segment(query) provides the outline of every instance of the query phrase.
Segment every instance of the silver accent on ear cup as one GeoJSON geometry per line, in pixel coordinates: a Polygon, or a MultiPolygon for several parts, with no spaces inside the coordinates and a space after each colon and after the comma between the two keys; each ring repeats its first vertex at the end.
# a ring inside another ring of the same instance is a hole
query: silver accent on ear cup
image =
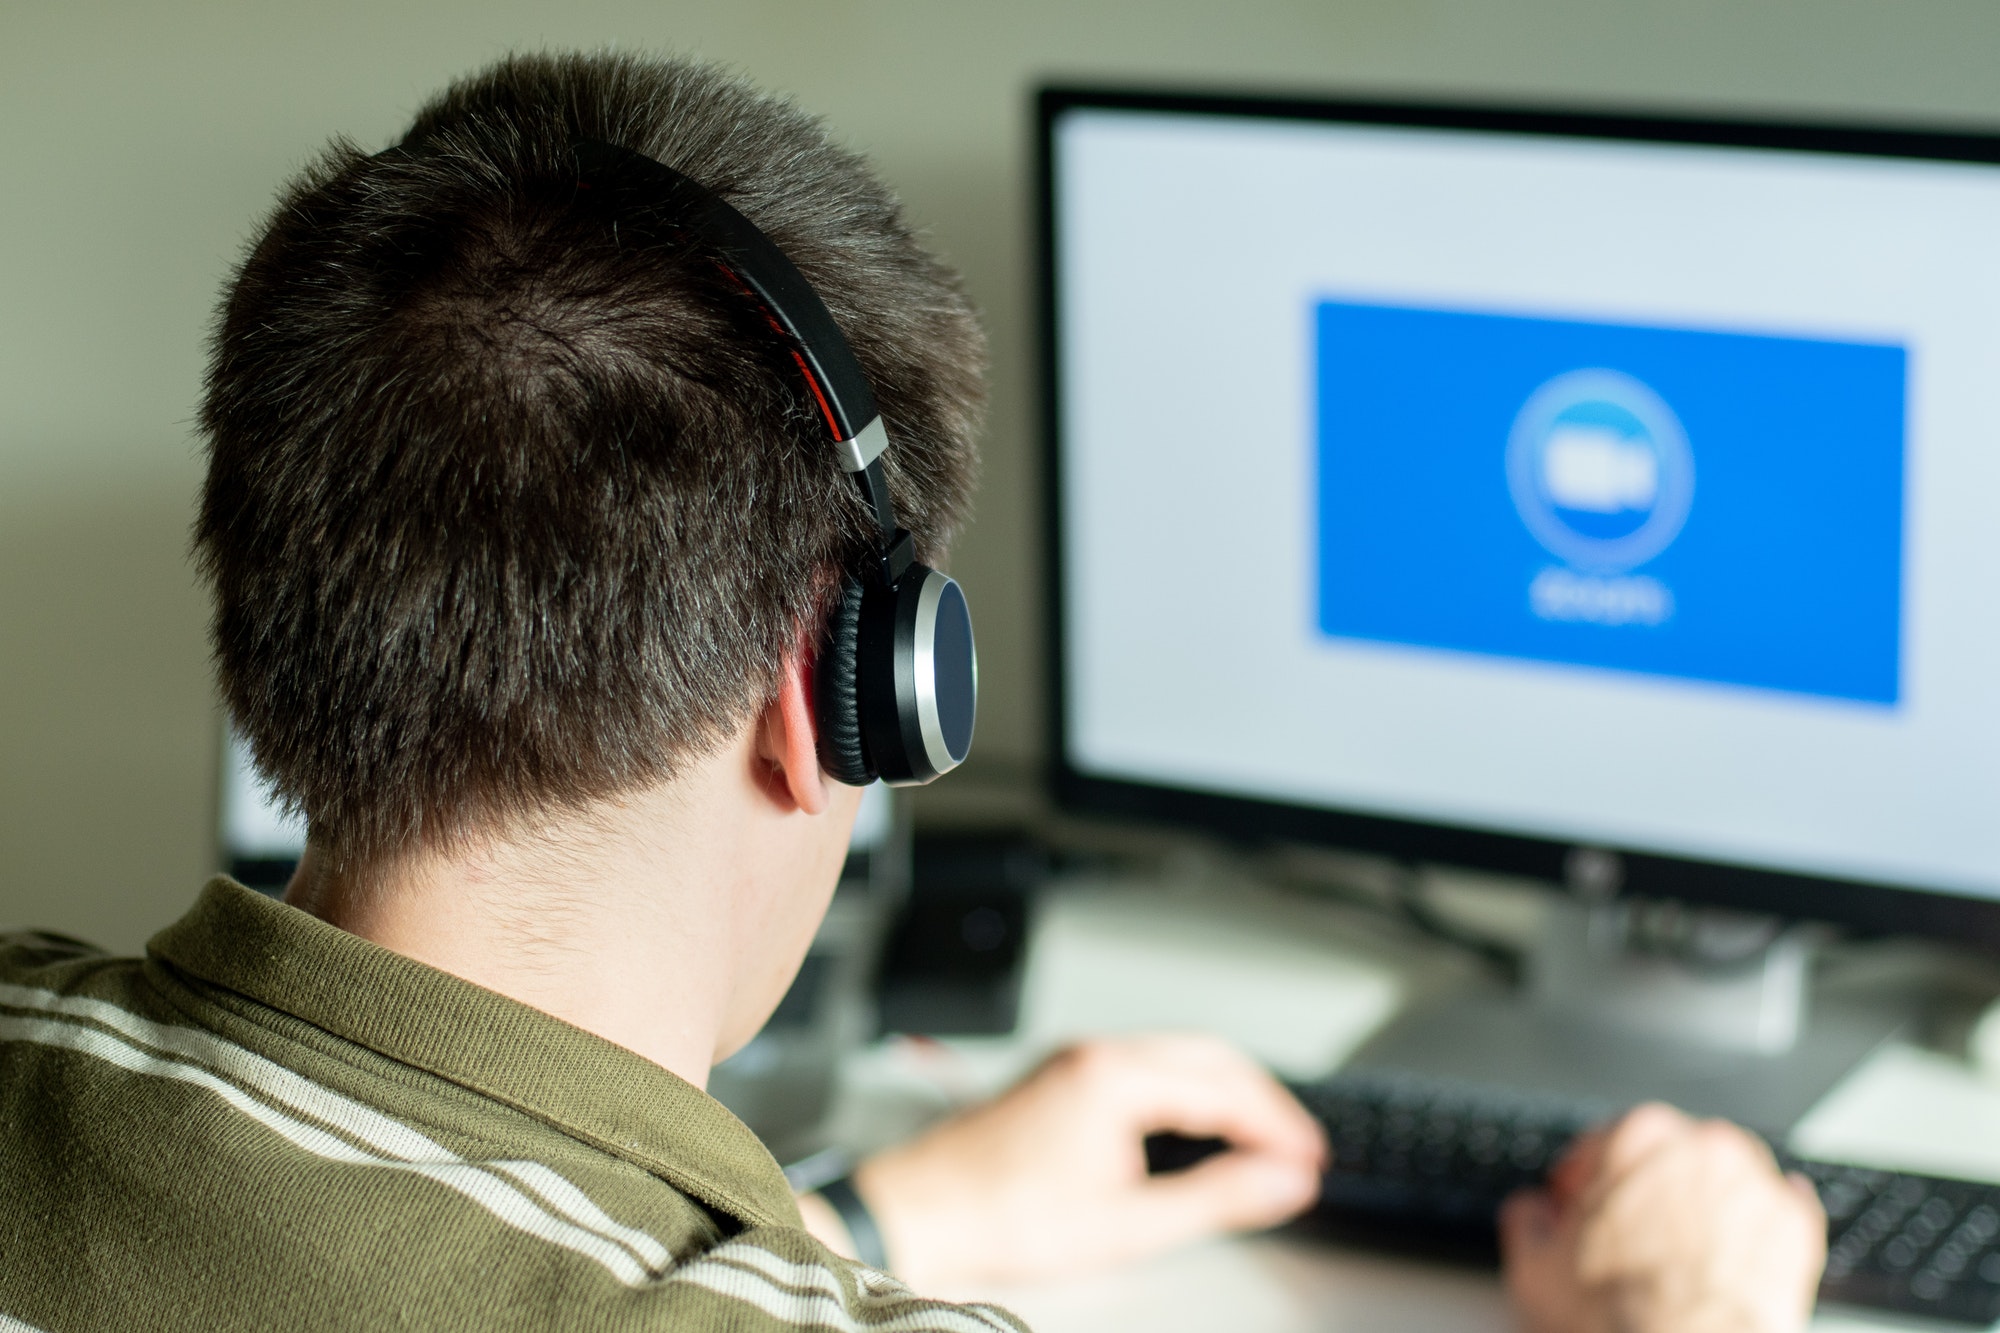
{"type": "MultiPolygon", "coordinates": [[[[959,755],[953,755],[945,734],[938,698],[936,638],[940,605],[946,591],[956,586],[952,579],[934,570],[927,570],[919,594],[914,627],[914,678],[917,720],[926,758],[934,775],[942,775],[961,764],[969,745],[959,755]]],[[[976,653],[973,660],[974,686],[976,691],[976,653]]]]}
{"type": "Polygon", "coordinates": [[[879,415],[874,418],[850,439],[836,442],[835,447],[841,469],[848,473],[862,472],[886,450],[889,438],[879,415]]]}

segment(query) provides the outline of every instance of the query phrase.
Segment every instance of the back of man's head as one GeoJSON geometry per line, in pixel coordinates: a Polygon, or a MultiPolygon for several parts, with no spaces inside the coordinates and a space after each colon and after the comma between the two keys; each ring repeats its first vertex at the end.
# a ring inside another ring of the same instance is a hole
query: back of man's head
{"type": "Polygon", "coordinates": [[[737,731],[769,698],[782,662],[827,614],[842,571],[868,544],[871,520],[834,456],[788,348],[697,239],[578,187],[572,144],[596,139],[644,152],[706,185],[758,224],[819,290],[871,381],[893,441],[885,459],[900,519],[934,560],[966,512],[982,396],[983,340],[954,276],[919,248],[890,194],[808,116],[705,65],[603,56],[513,57],[452,87],[419,112],[400,150],[371,157],[337,143],[290,187],[248,256],[221,310],[202,415],[211,459],[195,541],[216,596],[213,640],[227,707],[280,793],[308,815],[315,841],[341,862],[363,863],[660,782],[737,731]]]}

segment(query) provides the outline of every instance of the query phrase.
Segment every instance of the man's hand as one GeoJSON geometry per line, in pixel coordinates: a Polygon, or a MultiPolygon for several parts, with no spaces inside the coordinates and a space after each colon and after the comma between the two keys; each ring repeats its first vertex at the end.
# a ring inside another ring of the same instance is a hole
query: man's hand
{"type": "Polygon", "coordinates": [[[1724,1121],[1697,1122],[1663,1105],[1637,1108],[1611,1128],[1581,1139],[1552,1175],[1548,1189],[1515,1195],[1502,1211],[1501,1232],[1507,1284],[1529,1333],[1797,1333],[1808,1321],[1825,1255],[1825,1217],[1808,1181],[1782,1176],[1762,1142],[1724,1121]]]}
{"type": "Polygon", "coordinates": [[[1012,1090],[862,1164],[854,1183],[878,1220],[895,1272],[920,1290],[948,1289],[969,1283],[1045,1277],[1111,1266],[1220,1232],[1272,1226],[1302,1211],[1316,1199],[1327,1150],[1319,1126],[1264,1070],[1220,1041],[1190,1035],[1091,1041],[1053,1056],[1012,1090]],[[1181,1173],[1149,1177],[1142,1140],[1162,1131],[1227,1139],[1233,1147],[1181,1173]]]}

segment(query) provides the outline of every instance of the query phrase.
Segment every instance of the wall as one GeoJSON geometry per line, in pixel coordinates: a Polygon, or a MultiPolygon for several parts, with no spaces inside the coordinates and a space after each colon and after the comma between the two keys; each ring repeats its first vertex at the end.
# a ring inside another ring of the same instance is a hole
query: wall
{"type": "Polygon", "coordinates": [[[206,319],[228,265],[281,179],[332,134],[378,146],[438,83],[512,47],[607,45],[711,54],[797,96],[878,161],[941,249],[962,267],[993,328],[995,401],[979,515],[955,562],[979,608],[986,694],[980,754],[951,794],[939,788],[930,809],[964,814],[1018,792],[1040,751],[1027,219],[1027,90],[1043,76],[1230,87],[1435,93],[2000,124],[2000,9],[1983,0],[1287,0],[956,3],[943,0],[565,0],[406,0],[320,5],[245,0],[175,3],[0,0],[0,921],[32,921],[127,948],[179,911],[209,868],[217,724],[204,660],[204,604],[184,552],[199,459],[190,431],[206,319]]]}

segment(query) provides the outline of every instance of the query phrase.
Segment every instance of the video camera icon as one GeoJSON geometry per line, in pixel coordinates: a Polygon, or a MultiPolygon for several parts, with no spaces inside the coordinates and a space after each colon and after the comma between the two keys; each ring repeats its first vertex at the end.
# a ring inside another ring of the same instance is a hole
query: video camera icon
{"type": "Polygon", "coordinates": [[[1694,492],[1693,458],[1678,418],[1658,394],[1633,377],[1607,369],[1583,369],[1562,374],[1538,387],[1519,411],[1509,436],[1506,463],[1511,496],[1526,527],[1547,550],[1576,569],[1596,573],[1620,573],[1648,562],[1672,544],[1687,519],[1694,492]]]}

